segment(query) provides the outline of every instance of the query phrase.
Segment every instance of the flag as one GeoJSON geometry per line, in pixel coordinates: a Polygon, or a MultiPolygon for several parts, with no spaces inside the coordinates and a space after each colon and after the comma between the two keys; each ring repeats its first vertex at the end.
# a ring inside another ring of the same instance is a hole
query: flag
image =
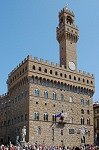
{"type": "Polygon", "coordinates": [[[61,113],[56,113],[55,116],[57,117],[61,117],[61,113]]]}

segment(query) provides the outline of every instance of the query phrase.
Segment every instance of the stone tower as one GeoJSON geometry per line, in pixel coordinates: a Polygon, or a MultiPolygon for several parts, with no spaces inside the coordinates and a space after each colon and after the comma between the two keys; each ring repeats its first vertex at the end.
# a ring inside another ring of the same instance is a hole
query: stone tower
{"type": "Polygon", "coordinates": [[[57,39],[59,43],[60,51],[60,66],[64,65],[66,69],[73,70],[71,71],[77,70],[77,58],[76,45],[78,38],[78,29],[74,22],[74,13],[71,11],[66,7],[64,8],[59,13],[59,26],[57,28],[57,39]]]}

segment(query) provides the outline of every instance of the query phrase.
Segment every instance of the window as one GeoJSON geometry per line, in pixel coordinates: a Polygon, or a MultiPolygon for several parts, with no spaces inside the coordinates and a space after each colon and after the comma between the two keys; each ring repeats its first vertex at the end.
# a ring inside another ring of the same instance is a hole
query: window
{"type": "Polygon", "coordinates": [[[41,127],[39,125],[37,131],[40,136],[41,134],[41,127]]]}
{"type": "Polygon", "coordinates": [[[56,122],[56,115],[54,113],[52,116],[52,121],[55,122],[56,122]]]}
{"type": "Polygon", "coordinates": [[[69,79],[71,79],[71,75],[69,75],[69,79]]]}
{"type": "Polygon", "coordinates": [[[90,125],[90,119],[87,119],[87,125],[90,125]]]}
{"type": "Polygon", "coordinates": [[[84,105],[84,99],[82,97],[81,101],[81,105],[84,105]]]}
{"type": "Polygon", "coordinates": [[[91,84],[93,84],[93,81],[91,81],[91,84]]]}
{"type": "Polygon", "coordinates": [[[61,135],[63,135],[63,130],[61,130],[61,135]]]}
{"type": "Polygon", "coordinates": [[[65,95],[61,94],[61,101],[64,101],[64,96],[65,95]]]}
{"type": "Polygon", "coordinates": [[[56,100],[56,94],[57,93],[53,92],[52,97],[53,100],[56,100]]]}
{"type": "Polygon", "coordinates": [[[67,78],[67,76],[68,75],[64,74],[64,77],[67,78]]]}
{"type": "Polygon", "coordinates": [[[73,123],[73,117],[70,118],[70,123],[73,123]]]}
{"type": "Polygon", "coordinates": [[[36,112],[34,114],[34,120],[39,120],[39,114],[40,113],[36,112]]]}
{"type": "Polygon", "coordinates": [[[76,77],[74,75],[74,80],[76,80],[76,77]]]}
{"type": "Polygon", "coordinates": [[[96,119],[96,127],[99,128],[99,119],[96,119]]]}
{"type": "Polygon", "coordinates": [[[74,129],[69,129],[69,134],[74,134],[74,129]]]}
{"type": "Polygon", "coordinates": [[[62,73],[60,73],[61,78],[62,77],[62,73]]]}
{"type": "Polygon", "coordinates": [[[90,101],[88,99],[86,102],[86,105],[89,105],[90,103],[90,101]]]}
{"type": "Polygon", "coordinates": [[[48,113],[44,113],[44,121],[48,121],[48,113]]]}
{"type": "Polygon", "coordinates": [[[84,114],[84,110],[82,108],[81,110],[81,114],[84,114]]]}
{"type": "Polygon", "coordinates": [[[52,70],[50,70],[50,74],[52,74],[52,70]]]}
{"type": "Polygon", "coordinates": [[[37,96],[39,96],[39,90],[37,89],[34,90],[34,95],[37,96]]]}
{"type": "Polygon", "coordinates": [[[33,70],[35,70],[35,65],[33,65],[33,70]]]}
{"type": "Polygon", "coordinates": [[[56,70],[55,75],[58,75],[57,71],[56,70]]]}
{"type": "Polygon", "coordinates": [[[89,110],[87,110],[87,114],[90,114],[89,110]]]}
{"type": "Polygon", "coordinates": [[[78,78],[78,81],[80,81],[80,78],[78,78]]]}
{"type": "Polygon", "coordinates": [[[47,73],[47,69],[45,69],[44,72],[47,73]]]}
{"type": "Polygon", "coordinates": [[[20,70],[20,74],[21,76],[21,72],[20,70]]]}
{"type": "Polygon", "coordinates": [[[22,71],[24,74],[24,67],[22,71]]]}
{"type": "Polygon", "coordinates": [[[39,71],[41,71],[41,67],[39,67],[39,71]]]}
{"type": "Polygon", "coordinates": [[[82,116],[81,121],[81,125],[84,125],[84,118],[82,116]]]}
{"type": "Polygon", "coordinates": [[[85,82],[85,79],[83,79],[83,82],[85,82]]]}
{"type": "Polygon", "coordinates": [[[44,91],[44,98],[47,99],[48,97],[48,92],[46,91],[44,91]]]}
{"type": "Polygon", "coordinates": [[[73,102],[73,97],[70,97],[69,100],[69,102],[73,102]]]}
{"type": "Polygon", "coordinates": [[[87,80],[87,84],[89,84],[89,80],[87,80]]]}

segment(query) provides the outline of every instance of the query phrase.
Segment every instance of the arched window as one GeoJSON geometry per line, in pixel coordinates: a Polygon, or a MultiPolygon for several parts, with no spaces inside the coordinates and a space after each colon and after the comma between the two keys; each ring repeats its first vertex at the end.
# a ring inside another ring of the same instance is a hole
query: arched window
{"type": "Polygon", "coordinates": [[[48,121],[48,113],[44,113],[44,121],[48,121]]]}
{"type": "Polygon", "coordinates": [[[39,113],[38,112],[34,112],[34,120],[39,120],[39,113]]]}
{"type": "Polygon", "coordinates": [[[52,74],[52,70],[50,70],[50,74],[52,74]]]}
{"type": "Polygon", "coordinates": [[[69,79],[71,79],[71,75],[69,75],[69,79]]]}
{"type": "Polygon", "coordinates": [[[64,101],[64,96],[65,95],[61,94],[61,101],[64,101]]]}
{"type": "Polygon", "coordinates": [[[58,75],[57,71],[56,70],[55,75],[58,75]]]}
{"type": "Polygon", "coordinates": [[[84,110],[82,108],[81,110],[81,114],[84,114],[84,110]]]}
{"type": "Polygon", "coordinates": [[[39,90],[37,89],[34,90],[34,95],[37,96],[39,96],[39,90]]]}
{"type": "Polygon", "coordinates": [[[78,81],[80,81],[80,77],[79,76],[78,81]]]}
{"type": "Polygon", "coordinates": [[[39,71],[41,71],[41,67],[39,67],[39,71]]]}
{"type": "Polygon", "coordinates": [[[64,78],[67,78],[67,76],[68,75],[64,74],[64,78]]]}
{"type": "Polygon", "coordinates": [[[87,110],[87,114],[90,114],[90,112],[91,111],[87,110]]]}
{"type": "Polygon", "coordinates": [[[81,121],[81,125],[84,125],[84,118],[82,116],[81,121]]]}
{"type": "Polygon", "coordinates": [[[44,72],[47,73],[47,69],[45,69],[44,72]]]}
{"type": "Polygon", "coordinates": [[[61,78],[62,77],[62,73],[60,73],[61,78]]]}
{"type": "Polygon", "coordinates": [[[70,123],[73,123],[73,117],[70,118],[70,123]]]}
{"type": "Polygon", "coordinates": [[[69,102],[73,102],[73,97],[70,97],[69,100],[69,102]]]}
{"type": "Polygon", "coordinates": [[[87,84],[89,84],[89,80],[87,80],[87,84]]]}
{"type": "Polygon", "coordinates": [[[38,126],[37,132],[40,136],[41,134],[41,128],[42,127],[38,126]]]}
{"type": "Polygon", "coordinates": [[[33,70],[35,70],[35,65],[33,65],[33,70]]]}
{"type": "Polygon", "coordinates": [[[85,99],[81,98],[81,105],[84,105],[84,100],[85,99]]]}
{"type": "Polygon", "coordinates": [[[47,99],[48,97],[48,92],[46,91],[44,91],[44,98],[47,99]]]}
{"type": "Polygon", "coordinates": [[[73,23],[73,19],[69,16],[67,16],[66,20],[68,21],[66,22],[72,24],[73,23]]]}
{"type": "Polygon", "coordinates": [[[54,91],[52,94],[52,99],[55,100],[56,100],[56,93],[54,91]]]}
{"type": "Polygon", "coordinates": [[[90,125],[90,119],[87,119],[87,125],[90,125]]]}
{"type": "Polygon", "coordinates": [[[90,103],[90,101],[88,99],[86,102],[86,105],[89,105],[90,103]]]}

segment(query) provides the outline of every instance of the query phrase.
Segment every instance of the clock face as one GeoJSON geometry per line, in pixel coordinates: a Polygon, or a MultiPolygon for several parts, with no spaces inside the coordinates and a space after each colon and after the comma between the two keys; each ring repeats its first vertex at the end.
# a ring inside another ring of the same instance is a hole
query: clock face
{"type": "Polygon", "coordinates": [[[74,62],[69,62],[69,69],[73,71],[75,70],[75,66],[74,62]]]}

